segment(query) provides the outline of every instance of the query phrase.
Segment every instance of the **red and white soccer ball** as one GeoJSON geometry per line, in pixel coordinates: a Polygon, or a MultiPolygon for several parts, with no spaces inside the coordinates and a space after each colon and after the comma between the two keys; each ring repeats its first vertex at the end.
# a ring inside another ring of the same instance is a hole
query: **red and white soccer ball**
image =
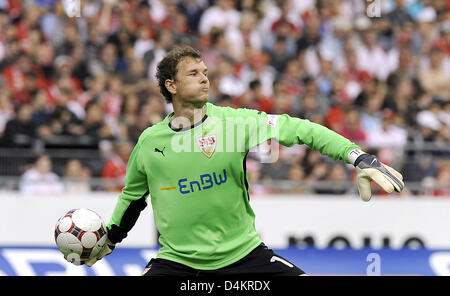
{"type": "Polygon", "coordinates": [[[57,247],[63,254],[66,260],[77,265],[81,265],[86,261],[96,256],[105,244],[107,239],[107,231],[103,219],[95,212],[90,209],[83,208],[79,209],[73,209],[69,211],[57,221],[54,234],[57,247]]]}

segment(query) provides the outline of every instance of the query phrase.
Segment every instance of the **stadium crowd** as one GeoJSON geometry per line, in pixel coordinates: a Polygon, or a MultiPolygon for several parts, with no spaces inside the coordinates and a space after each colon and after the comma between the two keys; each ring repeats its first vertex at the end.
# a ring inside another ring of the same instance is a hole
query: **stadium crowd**
{"type": "MultiPolygon", "coordinates": [[[[401,171],[407,181],[448,187],[426,193],[438,196],[449,196],[450,172],[449,158],[450,128],[450,0],[301,0],[127,0],[0,0],[0,144],[3,148],[38,148],[50,156],[53,149],[74,149],[61,167],[52,169],[52,157],[39,157],[35,164],[26,163],[15,173],[23,175],[23,180],[43,180],[46,174],[49,183],[59,182],[58,177],[65,177],[69,180],[88,180],[93,177],[123,180],[128,157],[141,132],[164,118],[172,109],[160,95],[155,76],[157,64],[172,47],[180,43],[192,45],[200,50],[209,69],[211,102],[224,106],[252,108],[269,113],[283,113],[321,123],[360,145],[364,150],[376,153],[381,160],[401,171]],[[77,157],[76,150],[81,148],[97,150],[100,156],[96,165],[77,157]]],[[[347,192],[349,187],[333,186],[313,189],[303,185],[314,181],[337,182],[353,182],[354,170],[342,163],[337,163],[303,146],[296,146],[291,148],[279,147],[280,155],[277,163],[260,162],[258,150],[249,154],[247,165],[253,194],[281,192],[342,194],[347,192]],[[266,182],[278,183],[285,180],[294,181],[297,186],[276,190],[266,182]]],[[[83,186],[75,182],[73,190],[120,190],[120,184],[99,187],[83,186]]],[[[410,189],[401,194],[408,195],[425,193],[410,189]]],[[[38,190],[22,184],[20,190],[38,190]]],[[[61,190],[61,185],[41,190],[61,190]]]]}

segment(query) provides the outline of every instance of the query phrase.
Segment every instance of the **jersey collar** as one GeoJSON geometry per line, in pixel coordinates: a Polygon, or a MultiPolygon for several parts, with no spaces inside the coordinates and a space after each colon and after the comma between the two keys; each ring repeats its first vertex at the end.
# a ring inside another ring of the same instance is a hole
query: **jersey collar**
{"type": "Polygon", "coordinates": [[[206,105],[206,109],[205,114],[201,121],[197,122],[197,123],[190,126],[189,127],[179,128],[172,127],[170,121],[170,117],[172,117],[174,113],[175,112],[171,112],[171,113],[167,115],[166,120],[169,122],[167,123],[169,128],[174,131],[177,132],[187,131],[192,129],[200,125],[207,119],[208,115],[208,105],[209,103],[207,101],[206,105]]]}

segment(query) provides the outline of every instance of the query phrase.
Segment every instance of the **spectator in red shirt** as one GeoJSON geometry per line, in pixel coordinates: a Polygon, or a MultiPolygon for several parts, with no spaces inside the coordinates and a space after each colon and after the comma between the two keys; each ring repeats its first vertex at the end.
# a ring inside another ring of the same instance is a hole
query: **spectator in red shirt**
{"type": "Polygon", "coordinates": [[[259,79],[255,79],[250,82],[248,90],[241,96],[235,98],[234,104],[237,106],[247,108],[251,108],[268,113],[272,113],[273,101],[268,97],[263,94],[262,85],[259,79]]]}
{"type": "Polygon", "coordinates": [[[19,104],[24,102],[16,102],[15,95],[20,92],[25,90],[26,86],[26,73],[31,72],[32,68],[32,64],[29,56],[26,53],[22,52],[14,59],[14,63],[7,67],[6,67],[2,74],[3,78],[5,81],[5,85],[9,91],[11,91],[13,95],[13,99],[15,104],[19,104]]]}
{"type": "Polygon", "coordinates": [[[250,89],[252,90],[254,94],[256,99],[257,109],[261,111],[263,111],[267,113],[272,113],[273,103],[272,99],[264,95],[262,85],[260,81],[261,80],[256,79],[256,80],[251,81],[249,85],[250,89]]]}
{"type": "Polygon", "coordinates": [[[125,141],[121,142],[115,143],[114,148],[114,152],[112,156],[107,160],[103,166],[102,171],[102,179],[106,181],[113,181],[111,182],[105,182],[104,190],[109,191],[121,191],[124,186],[125,182],[126,169],[129,158],[133,147],[130,142],[125,141]]]}
{"type": "Polygon", "coordinates": [[[361,127],[360,121],[360,117],[359,113],[357,109],[352,108],[347,111],[345,118],[345,122],[341,131],[339,131],[340,134],[350,140],[359,144],[360,145],[364,145],[366,142],[366,133],[361,127]]]}

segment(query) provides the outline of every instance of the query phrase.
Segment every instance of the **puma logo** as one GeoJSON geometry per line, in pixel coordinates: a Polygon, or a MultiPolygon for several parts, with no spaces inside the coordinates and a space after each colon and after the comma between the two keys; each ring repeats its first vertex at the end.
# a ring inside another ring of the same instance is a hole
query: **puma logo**
{"type": "Polygon", "coordinates": [[[165,156],[164,151],[165,147],[161,150],[157,148],[155,148],[154,152],[158,152],[162,154],[164,156],[165,156]]]}

